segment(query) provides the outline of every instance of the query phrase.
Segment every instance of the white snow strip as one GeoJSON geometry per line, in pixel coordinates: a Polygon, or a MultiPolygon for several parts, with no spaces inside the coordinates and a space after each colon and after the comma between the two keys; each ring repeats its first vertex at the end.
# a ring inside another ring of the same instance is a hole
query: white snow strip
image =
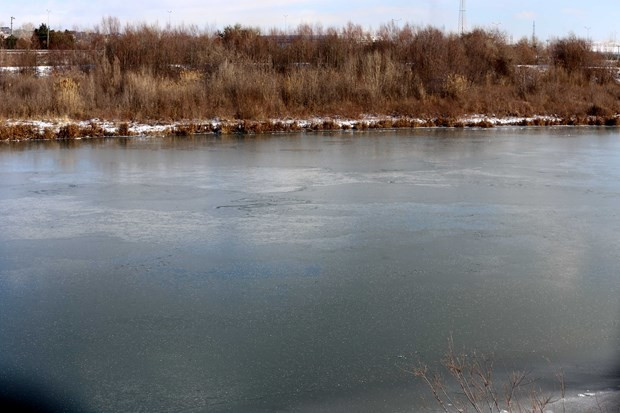
{"type": "MultiPolygon", "coordinates": [[[[21,125],[34,127],[41,134],[47,129],[56,133],[64,126],[73,124],[87,131],[91,126],[102,129],[106,134],[113,135],[118,134],[122,124],[126,123],[130,135],[146,136],[153,135],[164,135],[173,134],[176,129],[192,124],[202,126],[210,126],[211,130],[216,130],[225,125],[234,128],[242,122],[234,120],[223,120],[218,118],[166,123],[148,123],[102,120],[97,118],[81,121],[76,121],[65,119],[39,120],[24,120],[10,119],[0,123],[7,126],[21,125]]],[[[420,118],[370,115],[366,114],[357,119],[334,117],[314,117],[306,119],[271,119],[265,122],[274,126],[281,124],[289,126],[296,124],[299,129],[321,128],[326,123],[341,129],[351,129],[357,126],[362,125],[369,127],[380,125],[387,121],[386,125],[390,126],[390,122],[404,121],[408,124],[424,125],[428,121],[420,118]]],[[[481,124],[497,126],[549,123],[561,122],[562,118],[555,116],[509,117],[499,117],[492,115],[473,114],[455,119],[455,121],[470,126],[481,124]]],[[[247,121],[250,125],[255,122],[247,121]]]]}
{"type": "Polygon", "coordinates": [[[476,124],[484,122],[488,122],[494,125],[514,125],[519,124],[525,122],[531,123],[537,120],[555,122],[561,121],[561,117],[551,116],[544,116],[522,117],[500,117],[477,114],[473,115],[467,116],[460,119],[463,123],[470,124],[468,123],[476,124]]]}
{"type": "Polygon", "coordinates": [[[7,67],[0,67],[0,72],[6,72],[16,74],[26,71],[34,70],[35,75],[41,77],[45,77],[51,75],[54,68],[53,66],[9,66],[7,67]]]}

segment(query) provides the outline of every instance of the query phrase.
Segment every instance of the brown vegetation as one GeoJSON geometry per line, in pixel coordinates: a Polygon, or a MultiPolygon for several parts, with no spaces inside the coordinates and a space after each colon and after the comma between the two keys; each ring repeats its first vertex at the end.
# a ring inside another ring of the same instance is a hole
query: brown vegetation
{"type": "MultiPolygon", "coordinates": [[[[359,26],[351,25],[339,30],[300,26],[293,35],[276,32],[262,35],[258,29],[235,26],[216,33],[207,33],[192,29],[163,30],[150,26],[128,26],[121,30],[117,20],[108,17],[94,34],[77,42],[73,51],[51,51],[44,58],[28,51],[19,57],[22,74],[0,73],[0,118],[11,119],[63,118],[82,119],[98,118],[122,121],[186,121],[187,126],[177,127],[174,133],[183,135],[202,130],[191,120],[221,118],[258,121],[275,118],[319,116],[343,116],[353,118],[372,113],[407,118],[440,119],[428,123],[447,126],[468,126],[454,120],[467,113],[481,113],[505,116],[555,115],[579,123],[590,123],[589,116],[597,117],[602,124],[617,124],[614,114],[620,113],[620,86],[616,78],[618,67],[610,64],[603,56],[590,52],[586,41],[572,37],[551,42],[547,47],[524,40],[510,45],[501,33],[479,29],[462,35],[449,34],[433,28],[383,26],[374,38],[359,26]],[[56,66],[51,76],[39,77],[28,67],[42,62],[56,66]]],[[[266,125],[239,123],[238,131],[259,131],[266,125]]],[[[395,127],[412,126],[410,121],[403,120],[395,127]]],[[[335,125],[320,125],[319,129],[330,129],[335,125]]],[[[73,132],[66,130],[61,136],[71,137],[73,132]]]]}
{"type": "Polygon", "coordinates": [[[558,400],[562,400],[562,407],[565,412],[563,401],[565,394],[565,387],[564,378],[561,372],[555,375],[558,381],[558,399],[555,399],[538,386],[536,380],[532,379],[526,372],[518,371],[509,374],[503,381],[497,378],[492,358],[476,354],[457,353],[450,339],[449,348],[441,362],[445,374],[438,370],[433,370],[424,364],[414,368],[410,372],[424,383],[430,391],[437,406],[445,413],[471,411],[480,413],[484,412],[497,413],[543,413],[547,411],[547,407],[558,400]]]}

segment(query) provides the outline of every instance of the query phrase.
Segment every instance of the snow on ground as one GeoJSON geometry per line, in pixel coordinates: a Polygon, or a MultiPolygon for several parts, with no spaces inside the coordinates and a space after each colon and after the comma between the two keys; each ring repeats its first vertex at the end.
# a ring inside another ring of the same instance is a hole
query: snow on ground
{"type": "Polygon", "coordinates": [[[585,391],[576,395],[571,394],[562,399],[556,400],[546,407],[545,413],[562,413],[605,412],[617,412],[620,400],[620,391],[613,389],[598,391],[585,391]]]}
{"type": "MultiPolygon", "coordinates": [[[[41,133],[48,128],[54,132],[58,132],[60,128],[71,124],[76,125],[82,129],[86,129],[93,125],[101,128],[106,133],[112,135],[117,134],[120,125],[126,122],[115,121],[107,121],[95,118],[83,121],[74,121],[67,119],[41,120],[14,120],[10,119],[3,123],[8,126],[19,125],[30,126],[34,127],[41,133]]],[[[164,134],[172,130],[179,125],[178,123],[164,124],[150,124],[134,122],[128,122],[129,132],[134,135],[147,135],[164,134]]]]}
{"type": "Polygon", "coordinates": [[[25,71],[34,70],[35,75],[41,77],[45,77],[50,75],[55,68],[52,66],[35,66],[31,67],[31,66],[26,67],[14,66],[10,66],[8,67],[0,67],[0,72],[6,72],[14,74],[20,73],[25,71]]]}
{"type": "Polygon", "coordinates": [[[555,116],[543,116],[521,117],[497,117],[493,115],[489,116],[480,114],[475,114],[464,117],[459,120],[466,124],[477,124],[487,122],[497,126],[508,125],[517,125],[525,122],[530,124],[538,120],[548,122],[558,122],[562,120],[562,118],[555,116]]]}
{"type": "Polygon", "coordinates": [[[176,127],[180,125],[178,123],[168,124],[153,124],[155,125],[136,123],[138,122],[134,122],[129,124],[129,131],[135,134],[140,135],[146,135],[163,134],[172,131],[176,127]]]}
{"type": "Polygon", "coordinates": [[[157,122],[128,122],[103,120],[95,118],[82,121],[74,121],[66,118],[62,119],[40,120],[21,120],[11,119],[4,121],[0,121],[0,126],[13,126],[20,125],[33,127],[38,132],[43,135],[46,130],[57,134],[61,128],[68,125],[77,125],[87,138],[89,131],[99,127],[107,136],[121,136],[125,134],[141,136],[184,134],[190,134],[193,130],[217,132],[223,128],[231,132],[239,131],[252,132],[252,125],[259,124],[262,131],[284,131],[307,130],[349,129],[413,127],[433,127],[438,124],[442,127],[448,125],[475,127],[537,125],[545,125],[562,124],[563,119],[557,116],[501,117],[490,115],[474,114],[452,119],[447,124],[438,119],[425,119],[410,117],[383,116],[366,114],[357,119],[337,117],[313,117],[305,119],[272,119],[265,121],[251,121],[227,120],[218,118],[165,123],[157,122]]]}

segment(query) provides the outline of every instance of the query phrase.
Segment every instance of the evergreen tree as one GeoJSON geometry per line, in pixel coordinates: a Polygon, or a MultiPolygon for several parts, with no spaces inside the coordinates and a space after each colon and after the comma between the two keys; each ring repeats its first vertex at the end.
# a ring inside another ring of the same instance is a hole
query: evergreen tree
{"type": "Polygon", "coordinates": [[[35,48],[42,49],[48,49],[48,45],[47,43],[48,39],[49,29],[46,25],[42,23],[39,27],[34,30],[32,37],[32,43],[35,48]]]}

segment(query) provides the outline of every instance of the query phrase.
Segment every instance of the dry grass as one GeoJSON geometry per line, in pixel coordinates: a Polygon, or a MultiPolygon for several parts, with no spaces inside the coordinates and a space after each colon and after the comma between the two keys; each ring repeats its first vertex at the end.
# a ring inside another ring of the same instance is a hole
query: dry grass
{"type": "MultiPolygon", "coordinates": [[[[214,131],[191,127],[188,120],[219,118],[252,121],[238,126],[226,125],[216,132],[256,133],[290,128],[283,125],[266,125],[264,119],[322,116],[356,118],[365,113],[394,115],[394,124],[359,124],[354,128],[423,126],[406,119],[427,118],[425,125],[469,127],[456,119],[467,113],[490,113],[500,116],[556,115],[578,123],[616,125],[614,114],[620,113],[620,86],[603,56],[585,50],[583,40],[572,37],[557,40],[546,47],[523,40],[512,46],[497,32],[478,30],[459,36],[430,28],[385,26],[380,29],[376,41],[359,26],[351,25],[341,29],[324,29],[300,26],[291,38],[277,32],[262,36],[257,29],[235,26],[218,33],[206,33],[195,30],[162,30],[149,26],[129,26],[122,30],[113,19],[106,19],[100,32],[80,44],[80,52],[65,52],[48,58],[54,62],[75,68],[68,71],[59,67],[50,77],[36,77],[28,67],[40,63],[31,51],[17,57],[25,68],[21,75],[0,73],[0,119],[36,119],[52,117],[79,119],[101,118],[128,121],[183,121],[184,126],[172,132],[179,135],[214,131]],[[549,69],[527,66],[534,63],[549,63],[549,69]]],[[[323,125],[313,125],[313,129],[332,129],[340,126],[328,123],[323,125]]],[[[101,131],[80,131],[89,136],[102,136],[101,131]]],[[[62,135],[70,138],[72,131],[64,131],[62,135]]],[[[126,135],[129,130],[119,130],[118,134],[126,135]]]]}

